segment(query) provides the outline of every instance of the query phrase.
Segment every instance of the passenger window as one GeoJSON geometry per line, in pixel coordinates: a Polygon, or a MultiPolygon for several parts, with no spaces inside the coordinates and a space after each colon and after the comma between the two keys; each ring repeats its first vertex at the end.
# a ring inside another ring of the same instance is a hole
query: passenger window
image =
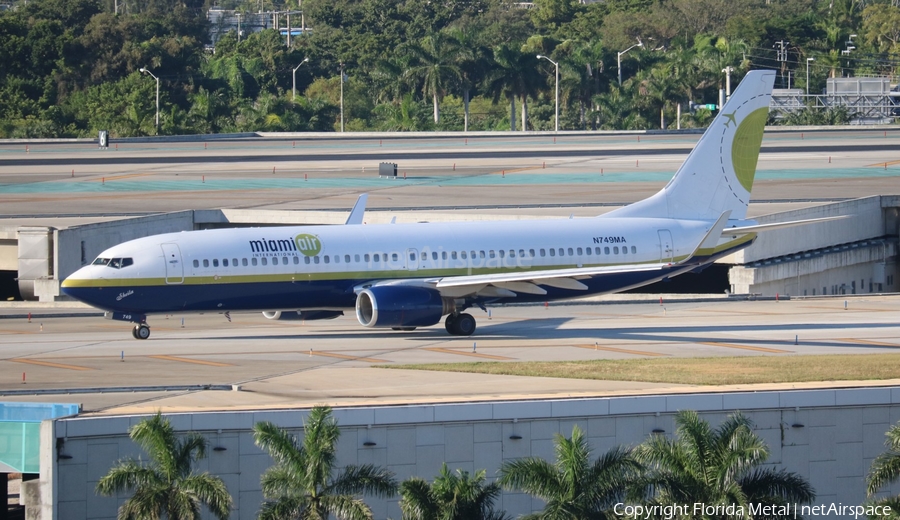
{"type": "Polygon", "coordinates": [[[345,263],[349,263],[351,262],[351,258],[349,254],[348,254],[344,256],[345,263]]]}
{"type": "Polygon", "coordinates": [[[223,267],[228,267],[229,263],[228,259],[223,259],[222,263],[223,267]]]}
{"type": "Polygon", "coordinates": [[[310,264],[311,262],[311,261],[310,257],[306,256],[305,255],[304,260],[305,264],[310,264]]]}
{"type": "Polygon", "coordinates": [[[552,248],[549,251],[551,257],[555,257],[556,255],[556,250],[552,248]]]}
{"type": "Polygon", "coordinates": [[[631,252],[632,254],[636,254],[636,246],[631,246],[631,252]]]}
{"type": "Polygon", "coordinates": [[[493,250],[489,250],[489,257],[491,258],[495,258],[495,251],[493,250]]]}
{"type": "Polygon", "coordinates": [[[378,254],[374,254],[373,257],[373,261],[376,262],[380,262],[380,255],[378,254]]]}
{"type": "Polygon", "coordinates": [[[368,263],[369,261],[370,263],[370,255],[368,254],[364,254],[364,261],[368,263]]]}
{"type": "Polygon", "coordinates": [[[599,256],[601,253],[601,249],[599,246],[595,248],[595,254],[599,256]]]}
{"type": "Polygon", "coordinates": [[[356,262],[360,262],[360,256],[361,255],[357,254],[355,255],[354,256],[354,261],[356,262]]]}
{"type": "Polygon", "coordinates": [[[515,250],[510,250],[509,253],[509,257],[511,258],[515,258],[515,250]]]}
{"type": "Polygon", "coordinates": [[[234,258],[232,260],[232,266],[237,267],[238,265],[238,259],[234,258]]]}
{"type": "Polygon", "coordinates": [[[605,248],[604,246],[604,254],[609,255],[610,253],[610,249],[607,245],[605,248]]]}
{"type": "Polygon", "coordinates": [[[213,259],[212,263],[213,267],[217,267],[219,266],[219,262],[218,259],[213,259]]]}
{"type": "Polygon", "coordinates": [[[583,251],[581,247],[577,248],[577,253],[578,255],[582,255],[583,253],[583,251]]]}
{"type": "Polygon", "coordinates": [[[448,255],[446,251],[445,251],[441,253],[441,256],[443,260],[447,260],[448,259],[448,255]]]}
{"type": "Polygon", "coordinates": [[[563,248],[559,248],[558,251],[559,256],[564,256],[564,250],[563,248]]]}
{"type": "Polygon", "coordinates": [[[427,253],[423,252],[421,254],[421,259],[422,261],[426,261],[428,257],[427,258],[427,253]]]}
{"type": "MultiPolygon", "coordinates": [[[[503,250],[499,250],[499,256],[500,258],[504,258],[505,256],[505,251],[503,250]]],[[[493,253],[491,256],[493,257],[493,253]]]]}
{"type": "Polygon", "coordinates": [[[461,259],[465,260],[466,258],[467,260],[467,253],[465,251],[461,251],[463,252],[460,252],[461,259]]]}
{"type": "Polygon", "coordinates": [[[257,266],[258,264],[258,259],[254,257],[254,258],[251,259],[251,262],[252,266],[257,266]]]}
{"type": "Polygon", "coordinates": [[[529,252],[530,257],[534,258],[535,256],[535,251],[534,249],[530,249],[529,252]]]}
{"type": "Polygon", "coordinates": [[[614,254],[618,254],[619,252],[619,250],[618,246],[614,246],[613,251],[614,254]]]}
{"type": "Polygon", "coordinates": [[[208,259],[204,259],[203,262],[203,266],[204,268],[208,268],[209,266],[209,261],[208,259]]]}
{"type": "Polygon", "coordinates": [[[295,256],[293,258],[293,263],[294,265],[298,265],[299,263],[299,257],[295,256]]]}
{"type": "Polygon", "coordinates": [[[320,258],[319,256],[315,256],[314,255],[313,260],[315,264],[319,264],[320,262],[320,258]]]}
{"type": "Polygon", "coordinates": [[[567,250],[569,256],[574,256],[574,253],[573,248],[569,247],[567,250]]]}
{"type": "Polygon", "coordinates": [[[259,260],[261,260],[261,265],[266,266],[268,263],[268,261],[266,257],[263,257],[259,260]]]}
{"type": "Polygon", "coordinates": [[[397,262],[399,259],[399,255],[396,253],[392,253],[391,257],[392,259],[392,261],[397,262]]]}
{"type": "Polygon", "coordinates": [[[193,267],[195,268],[199,268],[199,260],[195,259],[193,261],[193,267]]]}
{"type": "Polygon", "coordinates": [[[479,251],[479,254],[480,258],[484,259],[486,257],[485,252],[486,251],[479,251]]]}
{"type": "Polygon", "coordinates": [[[436,252],[432,252],[432,260],[438,260],[438,253],[436,252]]]}
{"type": "Polygon", "coordinates": [[[411,261],[415,261],[416,259],[415,253],[410,252],[409,255],[409,260],[411,261]]]}
{"type": "Polygon", "coordinates": [[[545,252],[545,248],[544,250],[543,248],[539,250],[539,252],[541,257],[545,257],[546,256],[545,252]]]}
{"type": "Polygon", "coordinates": [[[330,261],[329,255],[324,255],[324,263],[329,265],[330,261]]]}
{"type": "Polygon", "coordinates": [[[458,252],[455,251],[451,252],[451,259],[453,260],[457,260],[458,258],[457,253],[458,252]]]}
{"type": "Polygon", "coordinates": [[[591,255],[592,253],[592,251],[590,247],[586,248],[585,247],[585,251],[586,255],[591,255]]]}
{"type": "Polygon", "coordinates": [[[519,252],[519,257],[525,257],[525,251],[520,249],[519,252]]]}

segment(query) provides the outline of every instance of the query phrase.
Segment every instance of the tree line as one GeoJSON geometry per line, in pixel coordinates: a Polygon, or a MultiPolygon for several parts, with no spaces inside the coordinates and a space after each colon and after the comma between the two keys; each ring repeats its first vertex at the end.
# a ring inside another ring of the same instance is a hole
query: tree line
{"type": "MultiPolygon", "coordinates": [[[[561,130],[657,128],[674,124],[678,104],[683,108],[682,127],[704,127],[712,117],[709,110],[688,111],[689,102],[716,103],[730,67],[733,85],[752,67],[779,70],[779,87],[805,87],[808,66],[810,93],[821,92],[827,77],[846,75],[894,75],[900,54],[900,9],[893,0],[609,0],[584,4],[576,0],[535,0],[532,5],[505,0],[444,0],[437,2],[382,0],[306,0],[301,4],[309,31],[290,42],[275,29],[240,35],[234,29],[209,48],[208,0],[29,0],[0,15],[0,137],[94,137],[99,129],[121,136],[259,131],[331,131],[341,129],[341,113],[346,130],[549,130],[555,127],[556,72],[558,65],[561,130]],[[160,120],[156,127],[156,76],[159,80],[160,120]]],[[[291,0],[228,0],[219,6],[243,12],[296,9],[291,0]]],[[[841,122],[847,118],[834,113],[818,116],[825,122],[841,122]]]]}
{"type": "MultiPolygon", "coordinates": [[[[488,483],[485,472],[449,471],[446,462],[431,483],[416,475],[398,483],[390,471],[370,464],[337,467],[336,445],[341,432],[328,406],[313,407],[299,438],[267,421],[253,426],[255,444],[270,455],[274,464],[261,475],[261,487],[265,499],[257,516],[262,520],[352,520],[371,519],[373,514],[362,498],[365,494],[387,499],[399,493],[403,520],[504,520],[512,518],[494,504],[503,489],[529,494],[545,503],[543,510],[523,518],[573,520],[629,518],[664,519],[759,519],[786,520],[797,517],[797,506],[813,502],[816,493],[806,480],[795,473],[765,465],[770,449],[754,431],[752,422],[737,411],[715,429],[692,410],[677,413],[674,437],[654,434],[636,447],[615,447],[595,458],[582,430],[575,426],[570,437],[555,435],[555,461],[532,457],[504,461],[495,480],[488,483]]],[[[148,453],[150,460],[122,459],[97,483],[96,492],[109,497],[125,491],[131,494],[118,509],[119,520],[199,520],[204,505],[219,520],[229,519],[233,500],[220,477],[193,472],[193,464],[206,456],[207,441],[194,431],[179,439],[169,421],[159,413],[131,427],[129,436],[148,453]]],[[[869,497],[900,477],[900,423],[886,433],[888,450],[874,460],[866,481],[869,497]]],[[[853,508],[856,516],[891,518],[897,515],[900,497],[886,497],[853,508]]]]}

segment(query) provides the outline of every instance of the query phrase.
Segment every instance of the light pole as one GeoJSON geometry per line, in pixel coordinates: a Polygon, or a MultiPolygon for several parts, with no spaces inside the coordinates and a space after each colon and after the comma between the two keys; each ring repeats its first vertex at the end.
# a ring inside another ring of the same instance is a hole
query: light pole
{"type": "Polygon", "coordinates": [[[545,59],[551,63],[555,65],[555,131],[558,132],[559,130],[559,67],[558,62],[554,61],[548,57],[543,55],[537,55],[537,59],[545,59]]]}
{"type": "Polygon", "coordinates": [[[340,66],[340,131],[344,133],[344,113],[343,94],[344,72],[344,65],[341,61],[340,66]]]}
{"type": "Polygon", "coordinates": [[[731,90],[731,74],[734,70],[734,68],[730,66],[727,66],[721,71],[726,74],[726,100],[730,98],[731,90]]]}
{"type": "Polygon", "coordinates": [[[809,93],[809,72],[810,62],[816,60],[813,58],[807,58],[806,61],[806,94],[808,97],[809,93]]]}
{"type": "Polygon", "coordinates": [[[292,103],[294,103],[296,95],[296,72],[301,66],[309,61],[309,57],[305,57],[297,67],[293,68],[292,75],[293,82],[292,85],[292,103]]]}
{"type": "Polygon", "coordinates": [[[623,51],[617,53],[618,82],[621,87],[622,82],[621,61],[621,57],[632,49],[636,47],[643,47],[643,43],[638,40],[638,43],[630,47],[623,51]]]}
{"type": "Polygon", "coordinates": [[[150,74],[149,75],[156,80],[156,115],[155,119],[156,133],[158,136],[159,130],[159,78],[155,76],[152,72],[145,68],[142,68],[138,70],[142,73],[150,74]]]}

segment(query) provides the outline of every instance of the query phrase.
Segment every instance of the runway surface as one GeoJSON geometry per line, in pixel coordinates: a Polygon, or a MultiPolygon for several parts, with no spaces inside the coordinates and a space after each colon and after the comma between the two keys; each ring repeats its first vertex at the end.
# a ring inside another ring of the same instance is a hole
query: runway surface
{"type": "Polygon", "coordinates": [[[87,412],[106,413],[296,407],[316,404],[349,405],[428,402],[465,402],[486,400],[702,391],[685,385],[386,370],[378,366],[438,362],[573,360],[729,356],[790,356],[816,354],[900,353],[900,326],[896,319],[900,304],[900,295],[771,301],[711,301],[560,304],[492,308],[490,317],[478,312],[479,328],[474,337],[449,337],[440,325],[405,333],[361,328],[352,316],[307,323],[296,321],[268,321],[258,314],[206,315],[156,317],[149,320],[154,334],[146,342],[132,339],[129,325],[67,310],[61,316],[35,310],[29,323],[24,309],[6,310],[0,322],[0,400],[82,402],[87,412]]]}
{"type": "MultiPolygon", "coordinates": [[[[469,213],[514,206],[570,208],[576,215],[590,215],[649,196],[669,180],[700,136],[696,134],[561,134],[425,137],[387,135],[382,138],[255,138],[184,142],[122,142],[100,151],[91,143],[0,143],[0,216],[14,217],[66,215],[77,216],[120,215],[207,208],[277,209],[349,209],[359,193],[368,192],[371,211],[398,211],[408,208],[462,208],[469,213]],[[379,179],[377,171],[380,161],[398,164],[398,179],[379,179]]],[[[752,202],[818,202],[900,192],[900,128],[844,129],[822,132],[768,132],[764,138],[752,202]]]]}

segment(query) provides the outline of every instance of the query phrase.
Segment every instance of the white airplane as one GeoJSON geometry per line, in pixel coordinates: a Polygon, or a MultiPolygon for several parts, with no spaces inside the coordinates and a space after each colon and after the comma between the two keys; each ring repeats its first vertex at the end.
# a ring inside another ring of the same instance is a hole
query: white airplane
{"type": "Polygon", "coordinates": [[[523,221],[471,222],[361,225],[366,196],[361,196],[344,226],[302,226],[206,230],[155,235],[126,242],[103,251],[95,261],[67,277],[61,286],[64,294],[107,311],[107,318],[135,322],[133,336],[142,340],[149,337],[148,315],[197,312],[260,311],[272,319],[290,311],[307,320],[331,318],[353,309],[360,324],[367,327],[407,330],[438,324],[445,315],[446,330],[452,335],[472,335],[477,323],[466,309],[500,303],[547,301],[623,291],[697,269],[751,243],[762,230],[810,222],[804,221],[762,226],[745,219],[775,76],[773,71],[750,71],[667,186],[651,197],[598,217],[523,221]]]}

